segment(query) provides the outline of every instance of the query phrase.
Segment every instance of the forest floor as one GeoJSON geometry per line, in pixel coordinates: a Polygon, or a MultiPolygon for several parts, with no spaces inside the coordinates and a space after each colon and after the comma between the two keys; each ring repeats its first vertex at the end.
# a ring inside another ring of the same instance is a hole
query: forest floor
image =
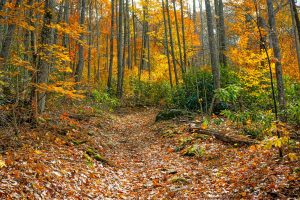
{"type": "Polygon", "coordinates": [[[155,118],[159,109],[151,108],[122,108],[114,112],[108,112],[100,115],[87,117],[74,117],[67,113],[61,114],[56,118],[49,113],[41,121],[45,124],[37,128],[22,127],[20,135],[12,139],[4,136],[11,134],[2,129],[1,144],[2,157],[0,161],[0,199],[6,199],[166,199],[273,199],[300,198],[299,161],[279,160],[276,149],[267,150],[253,146],[249,147],[238,147],[226,144],[211,137],[202,136],[192,140],[185,121],[173,120],[155,123],[155,118]],[[182,151],[176,152],[175,148],[184,143],[196,143],[204,150],[196,157],[182,156],[182,151]]]}

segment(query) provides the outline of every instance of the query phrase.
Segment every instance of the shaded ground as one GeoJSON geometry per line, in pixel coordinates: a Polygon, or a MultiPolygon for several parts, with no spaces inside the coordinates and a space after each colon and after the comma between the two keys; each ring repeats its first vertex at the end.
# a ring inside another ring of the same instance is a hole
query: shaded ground
{"type": "Polygon", "coordinates": [[[190,136],[184,125],[176,125],[176,121],[153,123],[158,110],[152,109],[127,109],[120,110],[114,114],[106,113],[102,116],[79,121],[73,120],[66,116],[60,116],[60,120],[66,121],[71,125],[64,135],[57,134],[62,125],[31,130],[25,128],[13,150],[8,147],[3,156],[6,166],[0,169],[0,199],[7,199],[102,199],[231,199],[250,198],[265,199],[295,197],[299,197],[299,161],[293,162],[276,160],[276,151],[259,149],[254,147],[246,148],[238,148],[226,145],[210,137],[197,140],[198,145],[206,151],[199,158],[185,157],[174,151],[181,141],[190,136]],[[92,148],[98,153],[105,156],[109,160],[108,164],[93,160],[85,154],[87,148],[92,148]],[[172,138],[162,137],[162,133],[166,131],[177,132],[172,138]]]}

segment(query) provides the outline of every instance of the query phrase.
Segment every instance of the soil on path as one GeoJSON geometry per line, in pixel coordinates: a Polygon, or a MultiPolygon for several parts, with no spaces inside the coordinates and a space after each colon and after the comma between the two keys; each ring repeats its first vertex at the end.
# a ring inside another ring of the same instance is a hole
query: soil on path
{"type": "Polygon", "coordinates": [[[193,141],[204,150],[204,155],[198,158],[182,156],[182,154],[174,151],[180,143],[190,141],[192,135],[183,129],[172,138],[163,137],[163,131],[178,129],[175,121],[155,123],[155,118],[158,110],[151,108],[124,108],[115,112],[93,117],[87,120],[75,121],[70,117],[63,115],[54,123],[62,123],[49,130],[49,123],[44,128],[30,129],[24,128],[18,139],[18,146],[6,150],[0,158],[0,199],[158,199],[275,199],[297,198],[300,194],[299,185],[299,162],[278,161],[276,149],[272,150],[259,149],[255,147],[238,147],[224,144],[211,137],[199,138],[193,141]],[[89,147],[109,160],[109,164],[102,163],[86,155],[89,147]],[[61,135],[61,129],[65,130],[63,123],[69,123],[66,135],[61,135]]]}
{"type": "Polygon", "coordinates": [[[173,151],[174,145],[170,141],[170,139],[162,137],[161,129],[163,125],[155,123],[155,118],[159,110],[151,109],[135,109],[133,110],[123,109],[118,112],[115,119],[106,128],[109,138],[111,138],[111,149],[105,154],[116,163],[118,177],[122,180],[121,187],[124,193],[121,197],[135,199],[192,199],[215,198],[221,197],[211,185],[208,174],[202,174],[204,168],[200,161],[181,156],[173,151]],[[206,192],[199,192],[205,187],[206,192]]]}

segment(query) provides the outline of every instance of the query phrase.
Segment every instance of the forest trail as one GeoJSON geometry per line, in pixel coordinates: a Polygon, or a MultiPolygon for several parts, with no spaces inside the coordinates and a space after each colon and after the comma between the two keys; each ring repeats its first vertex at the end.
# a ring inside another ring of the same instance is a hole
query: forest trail
{"type": "Polygon", "coordinates": [[[160,198],[181,199],[215,198],[220,196],[213,190],[203,193],[199,192],[199,188],[212,187],[208,176],[199,172],[204,169],[200,161],[181,156],[172,150],[172,145],[168,139],[162,137],[162,134],[158,132],[159,128],[155,126],[155,118],[158,110],[148,109],[140,109],[132,111],[121,110],[112,124],[108,128],[111,132],[110,138],[114,138],[112,148],[105,154],[116,162],[117,170],[116,172],[121,179],[126,181],[121,183],[125,198],[142,199],[155,199],[160,198]],[[196,170],[200,168],[202,170],[196,170]]]}
{"type": "Polygon", "coordinates": [[[75,121],[65,115],[60,116],[59,126],[50,128],[50,123],[35,129],[24,128],[16,146],[9,148],[3,153],[0,174],[0,199],[121,199],[248,199],[252,197],[265,199],[295,197],[299,194],[299,178],[293,170],[297,169],[297,162],[278,162],[276,149],[271,151],[252,147],[241,147],[225,144],[211,137],[193,135],[186,130],[186,124],[177,124],[179,120],[173,120],[162,122],[155,122],[155,118],[158,112],[156,108],[122,108],[112,113],[107,111],[100,115],[79,121],[75,121]],[[175,151],[183,142],[186,143],[185,149],[195,145],[204,150],[197,156],[191,157],[183,156],[183,150],[175,151]],[[163,137],[168,130],[175,134],[171,137],[163,137]],[[97,159],[96,154],[105,158],[107,162],[97,159]],[[88,156],[88,149],[92,149],[95,154],[88,156]],[[62,131],[67,127],[68,132],[62,136],[62,131]],[[63,126],[66,122],[70,126],[63,126]]]}

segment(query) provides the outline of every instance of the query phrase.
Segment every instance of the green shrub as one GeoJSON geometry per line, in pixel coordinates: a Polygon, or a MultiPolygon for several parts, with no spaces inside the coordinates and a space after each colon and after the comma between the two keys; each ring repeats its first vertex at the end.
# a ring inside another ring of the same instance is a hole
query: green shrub
{"type": "Polygon", "coordinates": [[[300,83],[292,80],[286,77],[285,81],[286,87],[287,106],[287,108],[286,112],[288,121],[294,124],[299,125],[300,125],[300,83]]]}
{"type": "Polygon", "coordinates": [[[133,93],[133,100],[136,104],[143,105],[158,105],[162,104],[169,105],[171,100],[171,89],[170,85],[168,81],[161,81],[157,82],[147,81],[142,81],[135,78],[130,80],[130,86],[132,87],[133,93]]]}
{"type": "Polygon", "coordinates": [[[98,106],[102,108],[106,108],[110,110],[112,110],[119,106],[120,106],[120,102],[118,98],[113,97],[107,93],[105,92],[100,92],[97,90],[93,90],[91,94],[91,96],[93,100],[96,104],[98,106]]]}

